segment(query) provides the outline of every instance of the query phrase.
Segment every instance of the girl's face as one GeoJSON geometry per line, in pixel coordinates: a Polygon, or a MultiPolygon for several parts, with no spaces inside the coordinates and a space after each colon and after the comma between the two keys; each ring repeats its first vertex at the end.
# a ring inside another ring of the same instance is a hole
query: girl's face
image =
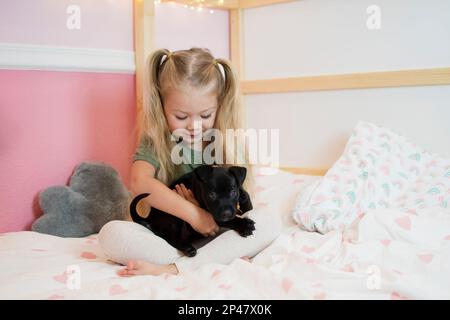
{"type": "Polygon", "coordinates": [[[191,143],[202,140],[202,134],[207,130],[213,128],[218,107],[217,95],[209,91],[197,89],[190,87],[185,90],[178,90],[172,89],[167,91],[163,98],[164,102],[164,112],[171,134],[177,129],[177,134],[182,136],[184,141],[191,143]]]}

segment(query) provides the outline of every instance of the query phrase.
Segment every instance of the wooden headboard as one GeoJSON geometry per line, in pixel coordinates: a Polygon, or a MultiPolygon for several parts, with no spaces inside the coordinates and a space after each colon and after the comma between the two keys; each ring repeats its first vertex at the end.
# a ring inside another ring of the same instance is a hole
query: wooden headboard
{"type": "MultiPolygon", "coordinates": [[[[158,0],[158,3],[174,2],[190,6],[225,10],[229,10],[230,50],[230,57],[232,62],[239,74],[241,81],[241,94],[248,95],[267,93],[276,93],[344,89],[355,89],[415,86],[440,85],[450,85],[450,68],[438,68],[403,70],[393,70],[389,71],[326,75],[275,79],[262,79],[254,80],[246,79],[244,72],[243,47],[243,10],[258,7],[291,2],[300,0],[197,0],[193,1],[183,0],[158,0]]],[[[141,108],[143,91],[142,83],[145,60],[150,53],[155,50],[154,23],[155,4],[153,0],[135,0],[135,40],[137,108],[141,108]]],[[[324,175],[328,168],[290,168],[282,167],[281,169],[296,173],[316,175],[324,175]]]]}

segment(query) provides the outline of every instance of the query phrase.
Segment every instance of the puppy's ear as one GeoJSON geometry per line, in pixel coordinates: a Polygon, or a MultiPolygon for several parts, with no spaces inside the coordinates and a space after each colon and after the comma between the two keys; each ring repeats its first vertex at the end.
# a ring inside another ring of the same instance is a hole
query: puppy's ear
{"type": "Polygon", "coordinates": [[[211,174],[212,168],[212,167],[208,165],[204,165],[194,169],[194,172],[198,179],[205,182],[207,177],[211,174]]]}
{"type": "Polygon", "coordinates": [[[233,166],[228,169],[232,174],[233,174],[237,181],[239,186],[242,186],[246,176],[247,170],[245,167],[233,166]]]}

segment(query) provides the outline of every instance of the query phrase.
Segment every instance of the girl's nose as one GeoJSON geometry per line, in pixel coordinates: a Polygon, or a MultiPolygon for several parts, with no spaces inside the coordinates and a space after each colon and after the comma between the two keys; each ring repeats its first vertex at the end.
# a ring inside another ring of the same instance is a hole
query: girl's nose
{"type": "Polygon", "coordinates": [[[190,131],[194,131],[196,132],[201,130],[202,126],[201,120],[194,120],[190,121],[187,127],[188,130],[190,131]]]}

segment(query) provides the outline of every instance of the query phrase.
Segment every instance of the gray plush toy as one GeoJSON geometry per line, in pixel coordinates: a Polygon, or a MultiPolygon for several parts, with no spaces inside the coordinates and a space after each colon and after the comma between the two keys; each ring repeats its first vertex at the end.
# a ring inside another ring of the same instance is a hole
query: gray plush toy
{"type": "Polygon", "coordinates": [[[106,163],[85,162],[76,167],[70,181],[69,187],[63,186],[56,186],[50,187],[40,193],[39,198],[40,206],[44,214],[36,220],[31,227],[33,231],[64,237],[82,237],[99,232],[102,226],[112,220],[126,220],[128,216],[128,207],[130,194],[121,181],[115,169],[106,163]]]}

